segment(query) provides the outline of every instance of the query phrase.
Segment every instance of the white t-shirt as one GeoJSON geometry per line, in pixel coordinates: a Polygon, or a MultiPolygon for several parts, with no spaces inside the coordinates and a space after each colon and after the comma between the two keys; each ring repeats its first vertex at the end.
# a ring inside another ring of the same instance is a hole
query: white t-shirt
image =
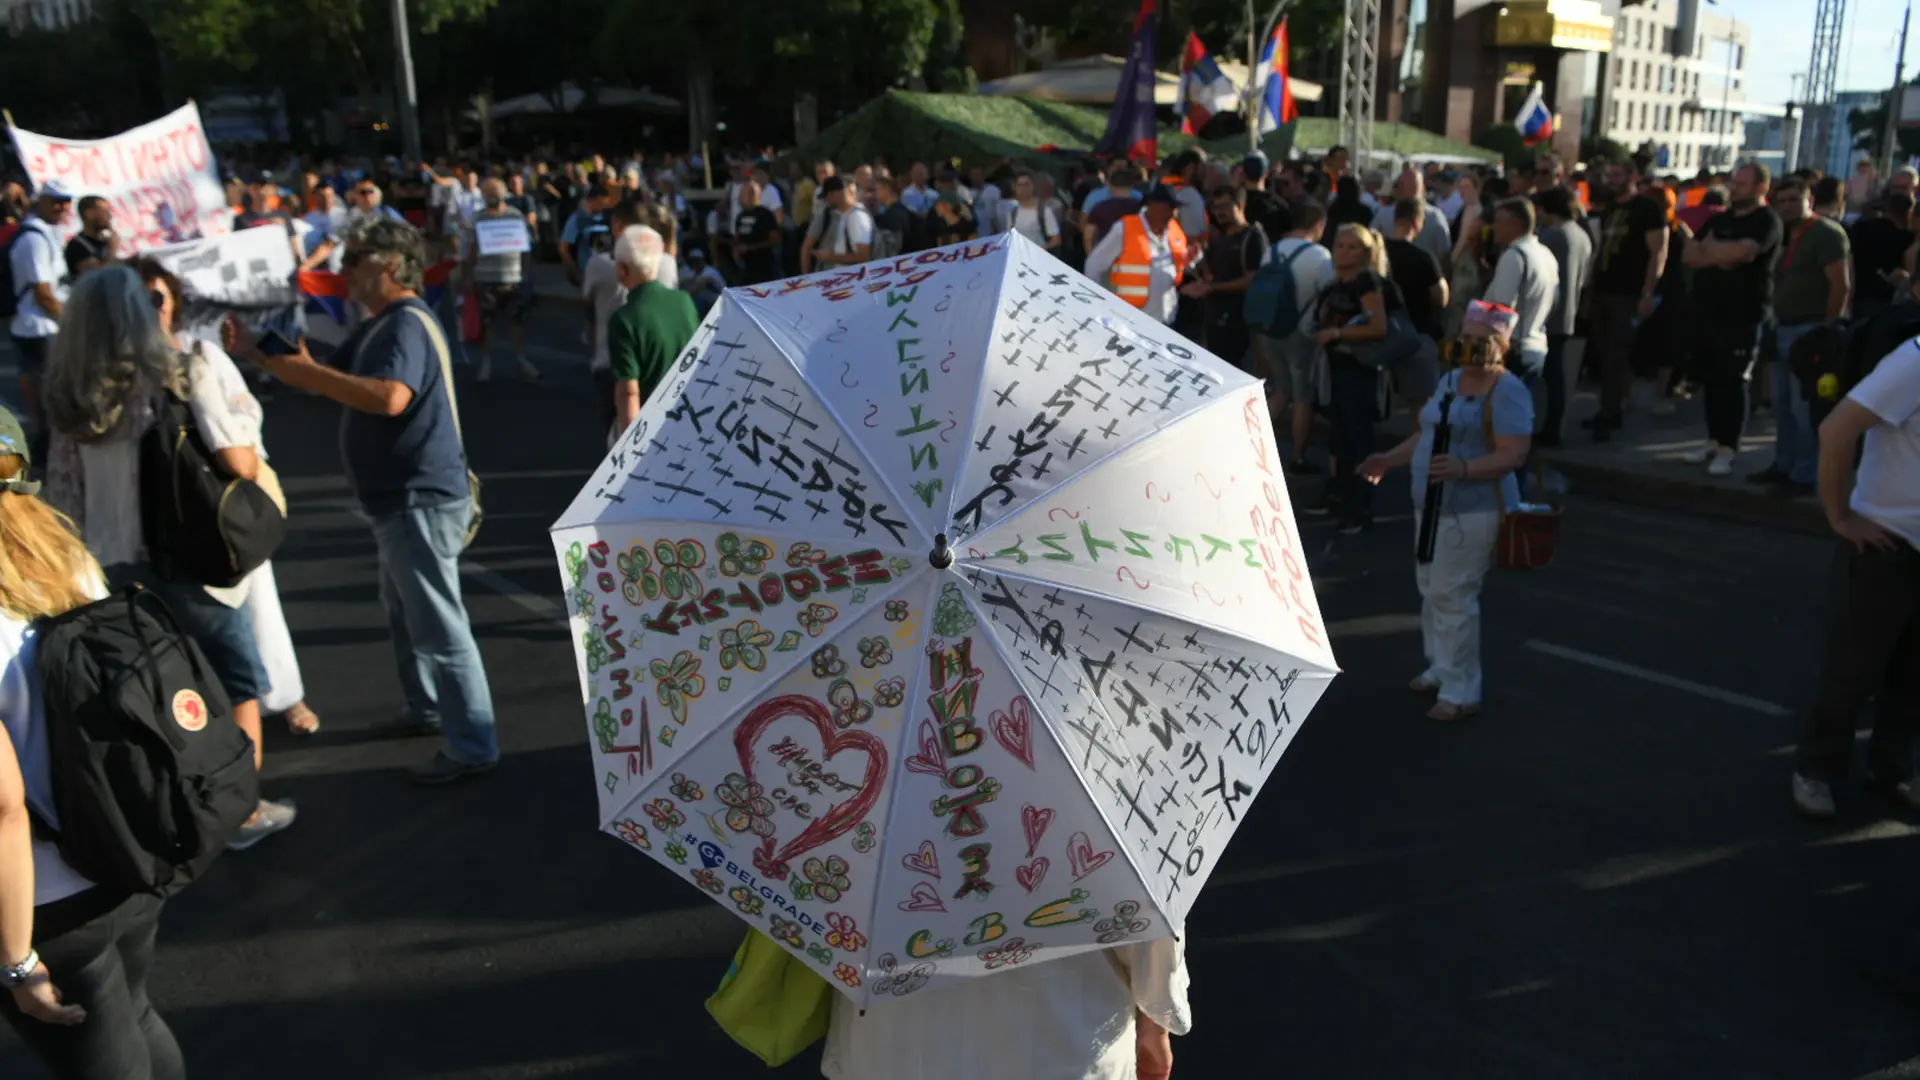
{"type": "Polygon", "coordinates": [[[13,242],[10,260],[12,287],[19,299],[10,327],[11,335],[23,338],[49,337],[57,332],[58,322],[40,307],[33,285],[50,284],[57,300],[64,304],[68,293],[65,266],[60,243],[52,227],[35,216],[22,225],[22,234],[13,242]]]}
{"type": "Polygon", "coordinates": [[[1519,318],[1511,340],[1526,358],[1528,370],[1538,370],[1545,357],[1548,345],[1545,323],[1559,289],[1558,261],[1533,234],[1519,239],[1500,256],[1492,283],[1485,292],[1484,300],[1514,308],[1519,318]]]}
{"type": "Polygon", "coordinates": [[[1295,333],[1305,333],[1312,329],[1311,322],[1304,314],[1312,310],[1319,292],[1333,279],[1334,270],[1330,253],[1319,244],[1297,237],[1284,237],[1273,245],[1269,258],[1273,261],[1283,261],[1292,256],[1289,268],[1294,280],[1296,298],[1302,316],[1295,333]]]}
{"type": "Polygon", "coordinates": [[[1032,209],[1022,207],[1016,202],[1007,202],[1003,216],[1007,229],[1018,232],[1037,245],[1045,246],[1050,239],[1055,239],[1061,236],[1058,218],[1053,208],[1044,204],[1032,209]]]}
{"type": "Polygon", "coordinates": [[[1920,340],[1909,341],[1888,355],[1847,395],[1882,421],[1868,430],[1850,504],[1852,511],[1897,535],[1920,550],[1920,340]]]}
{"type": "Polygon", "coordinates": [[[1176,214],[1182,229],[1192,243],[1202,243],[1208,227],[1208,211],[1206,195],[1192,184],[1183,184],[1175,189],[1175,197],[1178,203],[1176,214]]]}
{"type": "MultiPolygon", "coordinates": [[[[11,741],[25,782],[27,800],[36,814],[57,830],[60,821],[52,801],[51,768],[46,725],[36,670],[37,636],[28,623],[10,614],[0,613],[0,727],[11,741]]],[[[36,908],[83,892],[95,885],[61,860],[56,844],[35,839],[30,842],[35,882],[33,902],[36,908]]],[[[98,599],[108,595],[103,582],[90,572],[84,588],[89,598],[98,599]]]]}
{"type": "Polygon", "coordinates": [[[582,274],[582,296],[592,307],[594,326],[594,351],[590,367],[592,371],[610,370],[610,359],[607,336],[608,323],[613,313],[626,302],[627,291],[618,281],[612,256],[607,253],[598,253],[591,258],[582,274]]]}
{"type": "Polygon", "coordinates": [[[843,255],[852,253],[862,244],[872,244],[873,220],[865,208],[856,205],[837,215],[825,251],[829,254],[843,255]]]}
{"type": "Polygon", "coordinates": [[[453,198],[453,206],[460,217],[463,228],[471,228],[476,217],[485,207],[484,194],[478,189],[459,188],[453,198]]]}
{"type": "Polygon", "coordinates": [[[999,214],[999,205],[1002,199],[1001,191],[995,184],[987,183],[974,195],[972,202],[976,218],[976,229],[980,235],[988,235],[994,232],[994,226],[999,214]]]}

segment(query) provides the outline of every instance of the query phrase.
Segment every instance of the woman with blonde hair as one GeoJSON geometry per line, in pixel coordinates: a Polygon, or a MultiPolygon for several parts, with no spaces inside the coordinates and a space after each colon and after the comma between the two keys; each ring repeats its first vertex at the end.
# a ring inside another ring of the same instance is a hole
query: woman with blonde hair
{"type": "Polygon", "coordinates": [[[96,885],[66,864],[55,844],[33,837],[28,809],[54,829],[60,826],[53,798],[47,723],[36,678],[36,619],[58,616],[106,595],[102,570],[62,516],[37,498],[38,484],[26,481],[27,443],[12,415],[0,409],[0,988],[0,1012],[20,1039],[60,1080],[181,1080],[185,1067],[174,1035],[152,1006],[147,985],[163,901],[150,895],[131,895],[96,885]]]}
{"type": "MultiPolygon", "coordinates": [[[[155,571],[146,548],[139,485],[140,439],[154,425],[163,393],[186,398],[201,433],[229,431],[242,425],[227,398],[216,392],[192,392],[196,366],[177,349],[140,274],[123,264],[92,271],[77,282],[63,310],[46,375],[44,398],[51,431],[46,498],[67,516],[104,571],[109,585],[144,584],[162,598],[183,630],[199,643],[233,703],[235,720],[254,742],[256,767],[261,763],[261,697],[268,685],[245,599],[234,605],[195,581],[162,579],[155,571]]],[[[263,800],[230,847],[242,850],[291,825],[297,813],[291,803],[263,800]]],[[[215,455],[232,474],[253,480],[261,462],[253,449],[235,447],[215,455]]]]}
{"type": "Polygon", "coordinates": [[[1416,583],[1422,598],[1421,627],[1427,667],[1408,684],[1415,693],[1438,696],[1427,717],[1442,722],[1460,721],[1480,712],[1483,695],[1480,641],[1479,592],[1492,563],[1502,507],[1511,508],[1520,501],[1516,473],[1528,456],[1534,417],[1531,396],[1518,377],[1508,378],[1504,362],[1518,315],[1511,308],[1471,300],[1461,335],[1465,360],[1441,382],[1418,415],[1416,430],[1398,445],[1361,463],[1360,473],[1371,484],[1377,484],[1389,469],[1411,465],[1416,543],[1416,583]],[[1430,511],[1439,517],[1429,530],[1426,516],[1430,511]],[[1436,499],[1428,499],[1432,486],[1440,486],[1436,499]],[[1424,549],[1431,530],[1431,550],[1424,549]],[[1436,442],[1444,429],[1446,442],[1436,442]]]}
{"type": "Polygon", "coordinates": [[[1358,360],[1352,346],[1378,341],[1388,334],[1388,312],[1404,309],[1404,300],[1388,277],[1385,243],[1368,226],[1350,223],[1339,227],[1333,246],[1334,277],[1315,300],[1318,329],[1313,338],[1324,351],[1331,398],[1331,450],[1333,470],[1322,499],[1306,509],[1310,515],[1338,514],[1342,533],[1357,533],[1371,526],[1371,485],[1359,482],[1356,467],[1373,452],[1373,430],[1379,411],[1381,371],[1358,360]]]}

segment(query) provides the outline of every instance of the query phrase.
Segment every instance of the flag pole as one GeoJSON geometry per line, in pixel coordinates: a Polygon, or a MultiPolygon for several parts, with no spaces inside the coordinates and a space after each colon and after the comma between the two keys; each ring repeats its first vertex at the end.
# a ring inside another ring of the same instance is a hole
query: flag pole
{"type": "Polygon", "coordinates": [[[0,108],[0,118],[4,119],[5,126],[11,130],[15,125],[9,109],[0,108]]]}
{"type": "MultiPolygon", "coordinates": [[[[1256,88],[1262,84],[1255,66],[1259,57],[1259,49],[1255,48],[1248,55],[1247,107],[1246,116],[1250,151],[1257,150],[1259,141],[1258,122],[1258,106],[1254,100],[1256,88]]],[[[1271,40],[1275,31],[1292,0],[1276,0],[1266,21],[1264,34],[1257,40],[1263,43],[1271,40]]],[[[1252,25],[1252,0],[1248,0],[1250,30],[1252,25]]]]}

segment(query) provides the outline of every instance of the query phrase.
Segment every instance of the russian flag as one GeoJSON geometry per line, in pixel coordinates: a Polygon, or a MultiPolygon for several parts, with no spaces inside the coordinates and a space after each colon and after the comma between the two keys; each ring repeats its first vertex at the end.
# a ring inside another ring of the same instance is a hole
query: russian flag
{"type": "Polygon", "coordinates": [[[1176,111],[1182,116],[1182,130],[1184,134],[1194,135],[1217,113],[1231,108],[1238,103],[1238,94],[1231,80],[1227,78],[1196,35],[1190,32],[1183,56],[1176,111]]]}
{"type": "Polygon", "coordinates": [[[1256,131],[1262,136],[1298,119],[1298,109],[1289,84],[1289,43],[1287,19],[1283,17],[1263,51],[1255,76],[1261,88],[1261,101],[1256,131]]]}
{"type": "Polygon", "coordinates": [[[1543,101],[1543,84],[1535,81],[1528,97],[1513,120],[1513,126],[1520,132],[1526,145],[1530,146],[1549,141],[1554,133],[1553,114],[1543,101]]]}

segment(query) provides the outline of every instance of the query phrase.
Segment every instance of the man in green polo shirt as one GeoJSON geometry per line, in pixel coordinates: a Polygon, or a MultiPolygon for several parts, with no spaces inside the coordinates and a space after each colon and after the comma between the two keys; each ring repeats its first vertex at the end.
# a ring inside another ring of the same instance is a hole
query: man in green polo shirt
{"type": "Polygon", "coordinates": [[[614,248],[615,272],[621,286],[629,290],[626,302],[609,317],[607,331],[617,432],[624,432],[637,417],[642,405],[692,338],[700,320],[690,295],[657,282],[659,261],[663,258],[664,242],[660,234],[648,226],[631,226],[618,239],[614,248]]]}

